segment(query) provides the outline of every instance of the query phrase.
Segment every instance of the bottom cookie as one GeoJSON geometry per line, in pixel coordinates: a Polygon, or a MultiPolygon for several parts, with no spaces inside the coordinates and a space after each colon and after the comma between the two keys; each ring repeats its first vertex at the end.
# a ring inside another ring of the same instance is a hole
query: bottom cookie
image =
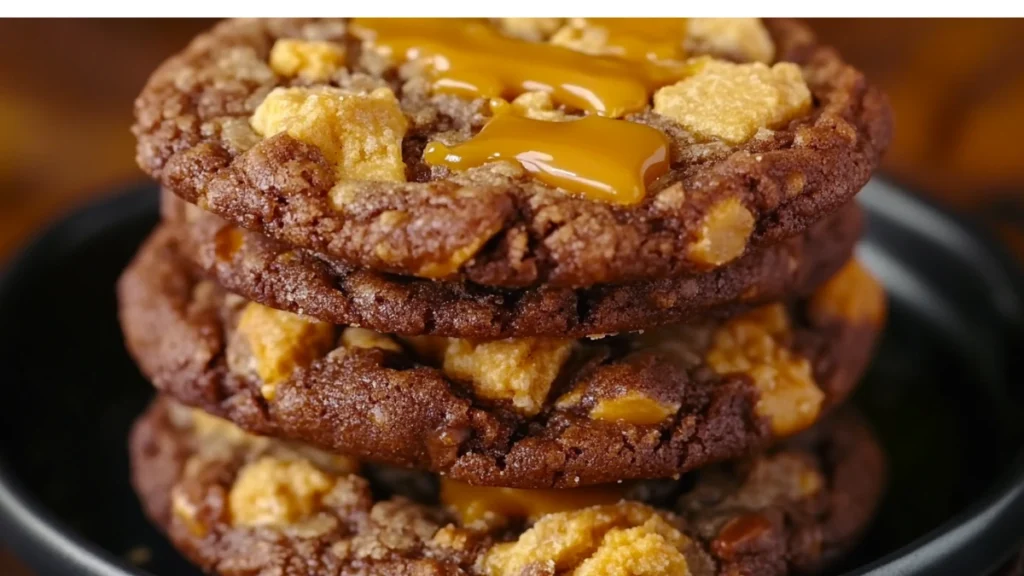
{"type": "Polygon", "coordinates": [[[843,411],[770,452],[742,461],[704,468],[675,480],[643,481],[565,490],[529,490],[471,487],[424,473],[365,465],[298,444],[249,435],[227,422],[161,398],[136,422],[130,441],[133,483],[147,513],[185,556],[209,573],[224,575],[309,576],[353,574],[597,575],[777,575],[818,570],[850,547],[868,523],[883,492],[885,469],[883,453],[864,423],[851,411],[843,411]]]}

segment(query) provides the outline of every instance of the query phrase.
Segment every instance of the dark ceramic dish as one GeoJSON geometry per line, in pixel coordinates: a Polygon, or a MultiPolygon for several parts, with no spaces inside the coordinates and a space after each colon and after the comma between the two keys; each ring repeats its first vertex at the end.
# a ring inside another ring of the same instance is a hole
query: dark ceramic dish
{"type": "MultiPolygon", "coordinates": [[[[893,300],[889,325],[876,362],[855,400],[870,415],[890,457],[891,483],[883,509],[858,549],[834,574],[879,575],[988,574],[1004,561],[1024,536],[1024,405],[1021,335],[1024,318],[1021,277],[1006,256],[973,228],[877,180],[859,197],[870,213],[869,233],[860,250],[865,261],[885,282],[893,300]]],[[[123,350],[115,313],[113,282],[157,217],[155,190],[144,187],[74,212],[41,235],[12,263],[0,285],[0,372],[4,393],[0,408],[0,532],[14,549],[43,574],[103,576],[196,574],[144,520],[129,486],[125,439],[131,420],[142,410],[152,393],[123,350]]]]}

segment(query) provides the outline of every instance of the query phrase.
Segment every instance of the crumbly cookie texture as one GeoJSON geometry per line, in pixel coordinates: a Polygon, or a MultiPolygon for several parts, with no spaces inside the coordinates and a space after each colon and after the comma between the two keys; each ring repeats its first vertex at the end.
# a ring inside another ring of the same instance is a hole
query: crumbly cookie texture
{"type": "Polygon", "coordinates": [[[685,44],[688,53],[711,54],[723,57],[729,57],[735,60],[761,62],[767,64],[773,61],[776,49],[769,33],[760,18],[692,18],[687,20],[687,32],[685,44]]]}
{"type": "Polygon", "coordinates": [[[261,390],[264,397],[271,401],[274,397],[277,384],[289,378],[296,369],[303,368],[333,348],[335,341],[335,328],[327,323],[249,302],[241,312],[227,354],[229,367],[240,374],[255,374],[264,383],[261,390]]]}
{"type": "Polygon", "coordinates": [[[531,568],[550,567],[552,573],[569,573],[580,576],[610,576],[614,574],[629,574],[640,576],[671,574],[690,575],[684,551],[691,544],[689,539],[654,509],[634,502],[624,502],[619,504],[596,507],[544,516],[514,542],[494,546],[484,559],[484,572],[489,576],[509,576],[528,573],[531,568]]]}
{"type": "MultiPolygon", "coordinates": [[[[707,269],[689,250],[710,209],[730,196],[742,202],[757,223],[746,248],[764,247],[800,232],[850,199],[869,177],[889,139],[889,110],[881,93],[800,25],[790,21],[765,21],[774,49],[773,65],[732,62],[765,55],[722,31],[722,48],[689,48],[693,56],[719,59],[677,85],[663,88],[657,113],[649,100],[621,121],[641,123],[661,132],[670,142],[671,170],[648,186],[643,201],[628,209],[578,197],[523,173],[510,174],[499,161],[468,171],[453,171],[424,161],[424,144],[437,141],[453,147],[476,135],[495,113],[489,102],[436,91],[430,73],[413,65],[393,65],[362,50],[346,19],[326,20],[233,20],[218,25],[156,71],[136,102],[137,157],[141,166],[173,193],[240,226],[365,269],[514,289],[544,285],[573,288],[665,279],[707,269]],[[320,41],[350,48],[343,65],[324,82],[307,79],[326,75],[332,64],[311,46],[320,41]],[[800,76],[813,96],[813,109],[791,117],[799,103],[788,83],[800,76]],[[336,146],[311,126],[317,117],[329,119],[320,131],[358,142],[336,146]],[[738,67],[748,73],[711,73],[715,66],[738,67]],[[692,93],[698,102],[666,104],[692,93]],[[674,119],[675,114],[695,120],[689,126],[674,119]],[[282,113],[288,122],[262,121],[282,113]],[[789,67],[799,67],[799,74],[776,73],[789,67]],[[277,41],[286,41],[271,58],[277,41]]],[[[580,111],[527,99],[511,112],[555,119],[580,116],[580,111]]],[[[761,31],[759,26],[728,22],[704,29],[761,31]]],[[[526,23],[533,37],[547,35],[545,25],[526,23]]],[[[702,24],[689,23],[695,35],[702,24]]]]}
{"type": "Polygon", "coordinates": [[[710,348],[706,354],[707,363],[720,374],[740,373],[750,376],[760,393],[756,411],[771,421],[773,431],[780,436],[789,435],[809,426],[817,419],[826,396],[815,382],[811,365],[807,359],[793,353],[784,343],[790,334],[789,318],[784,306],[776,304],[731,318],[715,331],[710,348]]]}
{"type": "Polygon", "coordinates": [[[276,41],[270,53],[269,60],[269,66],[277,74],[288,77],[297,77],[310,82],[323,82],[328,80],[339,70],[344,68],[346,53],[344,47],[334,42],[322,41],[310,41],[287,38],[283,38],[276,41]]]}
{"type": "Polygon", "coordinates": [[[134,426],[130,441],[133,483],[148,513],[187,557],[221,576],[288,574],[316,576],[343,574],[472,574],[477,576],[588,575],[782,576],[786,574],[816,572],[854,543],[881,496],[884,476],[882,453],[863,424],[850,412],[774,450],[734,463],[702,468],[684,482],[669,480],[616,484],[577,491],[530,491],[452,485],[428,474],[382,467],[336,467],[318,451],[271,439],[199,433],[189,412],[162,398],[134,426]]]}
{"type": "Polygon", "coordinates": [[[850,261],[817,291],[810,303],[810,312],[822,320],[831,319],[856,323],[863,323],[880,328],[884,323],[887,312],[887,301],[884,288],[859,261],[850,261]]]}
{"type": "Polygon", "coordinates": [[[510,401],[515,408],[524,415],[536,415],[543,406],[553,383],[573,350],[576,341],[569,339],[545,338],[525,338],[478,342],[464,339],[425,337],[416,337],[407,339],[419,353],[440,363],[444,372],[453,379],[470,383],[476,395],[484,399],[510,401]]]}
{"type": "Polygon", "coordinates": [[[265,456],[246,465],[240,470],[228,496],[229,510],[232,524],[238,526],[284,526],[295,523],[312,515],[319,505],[319,500],[335,486],[335,479],[304,460],[291,461],[265,456]]]}
{"type": "Polygon", "coordinates": [[[790,63],[778,63],[770,67],[759,62],[741,64],[705,59],[699,65],[695,74],[672,85],[659,89],[654,96],[654,111],[675,121],[699,138],[706,140],[721,140],[734,145],[743,143],[753,138],[761,129],[774,129],[809,111],[812,104],[811,94],[799,67],[790,63]]]}
{"type": "Polygon", "coordinates": [[[284,132],[296,140],[315,146],[336,170],[338,177],[344,180],[368,180],[405,182],[405,165],[402,158],[402,143],[408,123],[393,92],[388,88],[378,88],[368,93],[326,86],[308,87],[274,88],[252,114],[251,123],[258,134],[268,137],[284,132]]]}

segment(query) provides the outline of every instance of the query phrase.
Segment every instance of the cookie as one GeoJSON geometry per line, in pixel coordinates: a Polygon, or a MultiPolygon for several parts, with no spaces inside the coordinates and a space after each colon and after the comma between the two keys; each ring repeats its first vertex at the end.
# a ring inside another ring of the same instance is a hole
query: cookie
{"type": "Polygon", "coordinates": [[[693,472],[678,480],[650,481],[558,491],[475,488],[426,474],[371,466],[298,445],[246,434],[226,422],[159,398],[133,428],[130,444],[133,484],[148,515],[186,557],[209,573],[224,576],[312,576],[346,574],[494,575],[545,574],[618,574],[700,576],[747,574],[771,576],[818,571],[851,547],[870,520],[885,487],[885,458],[869,430],[855,414],[844,412],[773,452],[693,472]]]}
{"type": "Polygon", "coordinates": [[[413,24],[373,19],[366,21],[245,20],[224,22],[201,36],[155,71],[136,102],[134,128],[139,166],[175,194],[234,223],[298,248],[310,249],[356,268],[508,288],[539,286],[578,288],[600,284],[658,280],[718,268],[754,249],[797,234],[845,205],[866,182],[890,139],[890,110],[883,95],[833,50],[818,44],[806,27],[790,21],[692,19],[660,32],[658,47],[637,61],[615,51],[631,41],[650,42],[650,31],[619,24],[574,21],[524,34],[521,24],[419,20],[413,24]],[[457,62],[445,72],[436,65],[439,60],[457,62]],[[403,62],[407,50],[424,58],[403,62]]]}
{"type": "Polygon", "coordinates": [[[885,313],[884,292],[856,262],[847,266],[808,299],[789,306],[773,304],[728,318],[604,338],[529,338],[483,341],[428,336],[398,337],[355,327],[342,327],[249,302],[208,281],[197,280],[176,253],[173,235],[167,228],[156,230],[118,282],[120,318],[129,351],[157,388],[180,401],[235,422],[249,431],[306,442],[332,451],[440,473],[473,484],[529,488],[569,487],[628,479],[668,477],[716,461],[739,456],[774,439],[806,428],[849,393],[866,364],[885,313]]]}
{"type": "Polygon", "coordinates": [[[714,271],[658,281],[580,289],[541,287],[509,291],[460,282],[435,282],[346,267],[323,256],[289,246],[238,227],[165,193],[163,215],[180,233],[182,254],[208,277],[233,292],[270,307],[308,315],[330,323],[359,326],[385,332],[407,335],[430,334],[466,338],[489,339],[531,336],[588,336],[646,329],[783,298],[808,295],[849,260],[862,229],[862,211],[853,204],[811,226],[803,234],[760,249],[714,271]]]}

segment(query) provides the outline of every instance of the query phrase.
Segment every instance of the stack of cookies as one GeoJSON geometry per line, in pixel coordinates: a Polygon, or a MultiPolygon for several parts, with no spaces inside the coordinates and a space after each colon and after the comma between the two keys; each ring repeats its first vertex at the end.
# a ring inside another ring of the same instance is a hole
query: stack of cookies
{"type": "Polygon", "coordinates": [[[163,186],[162,221],[119,280],[120,317],[129,351],[160,394],[132,432],[133,481],[146,512],[185,556],[208,573],[226,575],[449,574],[514,575],[764,575],[816,571],[848,550],[868,523],[884,489],[884,464],[878,444],[852,408],[840,408],[867,365],[885,317],[885,292],[852,257],[863,223],[853,197],[869,178],[890,138],[890,117],[882,94],[797,22],[748,19],[545,19],[228,21],[201,36],[156,71],[135,104],[139,164],[163,186]]]}

